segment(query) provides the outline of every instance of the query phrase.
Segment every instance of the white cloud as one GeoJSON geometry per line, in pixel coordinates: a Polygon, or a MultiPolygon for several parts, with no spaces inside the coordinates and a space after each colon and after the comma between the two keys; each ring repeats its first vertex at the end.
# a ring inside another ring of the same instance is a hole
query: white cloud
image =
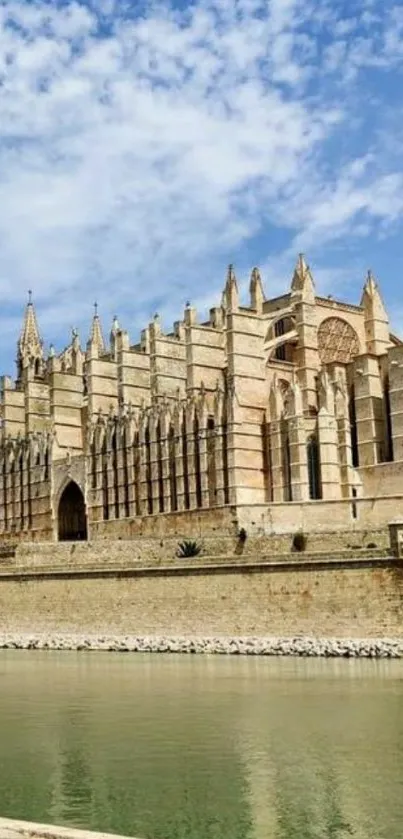
{"type": "MultiPolygon", "coordinates": [[[[288,249],[330,241],[353,231],[362,236],[380,219],[384,228],[402,214],[402,181],[397,169],[380,166],[377,153],[356,155],[345,142],[356,116],[357,88],[345,75],[343,95],[333,79],[349,61],[356,75],[367,65],[385,65],[394,27],[392,63],[398,61],[397,16],[383,15],[374,35],[351,37],[357,22],[344,18],[331,3],[322,3],[319,16],[314,0],[198,0],[182,12],[165,3],[149,4],[137,19],[123,3],[65,3],[4,0],[0,8],[0,281],[3,299],[10,306],[31,286],[43,309],[42,320],[51,338],[59,337],[62,325],[82,324],[96,296],[110,315],[115,308],[138,325],[158,307],[171,315],[190,297],[206,300],[224,275],[226,257],[234,254],[244,260],[242,245],[272,222],[289,230],[288,249]],[[326,155],[330,143],[345,143],[344,159],[326,155]]],[[[10,318],[3,318],[3,335],[9,339],[10,318]]]]}

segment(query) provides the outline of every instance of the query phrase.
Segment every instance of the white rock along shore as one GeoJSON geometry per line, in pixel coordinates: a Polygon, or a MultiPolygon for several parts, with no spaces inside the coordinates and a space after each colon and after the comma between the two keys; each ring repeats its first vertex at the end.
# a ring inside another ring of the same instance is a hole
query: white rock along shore
{"type": "Polygon", "coordinates": [[[305,636],[283,637],[198,637],[106,635],[40,634],[0,633],[0,649],[44,650],[98,651],[120,652],[206,654],[271,656],[392,658],[397,659],[403,658],[403,638],[361,639],[309,637],[305,636]]]}

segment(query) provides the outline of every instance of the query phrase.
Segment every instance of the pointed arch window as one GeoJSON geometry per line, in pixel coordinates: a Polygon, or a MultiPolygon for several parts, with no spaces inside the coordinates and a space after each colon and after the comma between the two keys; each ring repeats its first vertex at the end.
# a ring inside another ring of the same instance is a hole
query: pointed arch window
{"type": "Polygon", "coordinates": [[[349,417],[351,438],[352,458],[352,463],[355,468],[359,466],[359,450],[358,443],[357,420],[356,414],[355,393],[355,388],[353,384],[349,391],[349,417]]]}
{"type": "Polygon", "coordinates": [[[320,465],[320,454],[318,440],[314,434],[309,440],[307,446],[308,480],[309,478],[309,495],[312,500],[317,500],[322,498],[321,474],[320,465]]]}

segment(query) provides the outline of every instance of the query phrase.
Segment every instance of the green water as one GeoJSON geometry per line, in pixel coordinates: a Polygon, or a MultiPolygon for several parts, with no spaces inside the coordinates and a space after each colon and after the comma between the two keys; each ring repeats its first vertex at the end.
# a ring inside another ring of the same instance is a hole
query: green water
{"type": "Polygon", "coordinates": [[[403,837],[403,662],[315,661],[216,657],[55,653],[0,651],[0,816],[71,825],[158,839],[394,839],[403,837]]]}

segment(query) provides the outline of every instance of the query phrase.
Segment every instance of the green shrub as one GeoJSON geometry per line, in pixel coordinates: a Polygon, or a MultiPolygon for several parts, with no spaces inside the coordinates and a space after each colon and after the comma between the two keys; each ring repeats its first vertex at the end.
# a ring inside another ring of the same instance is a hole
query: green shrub
{"type": "Polygon", "coordinates": [[[194,540],[185,540],[179,543],[177,551],[177,556],[181,558],[189,558],[197,556],[201,553],[202,549],[202,545],[194,540]]]}
{"type": "Polygon", "coordinates": [[[303,531],[299,531],[294,534],[292,544],[292,550],[296,552],[304,552],[306,549],[307,541],[307,537],[303,531]]]}

